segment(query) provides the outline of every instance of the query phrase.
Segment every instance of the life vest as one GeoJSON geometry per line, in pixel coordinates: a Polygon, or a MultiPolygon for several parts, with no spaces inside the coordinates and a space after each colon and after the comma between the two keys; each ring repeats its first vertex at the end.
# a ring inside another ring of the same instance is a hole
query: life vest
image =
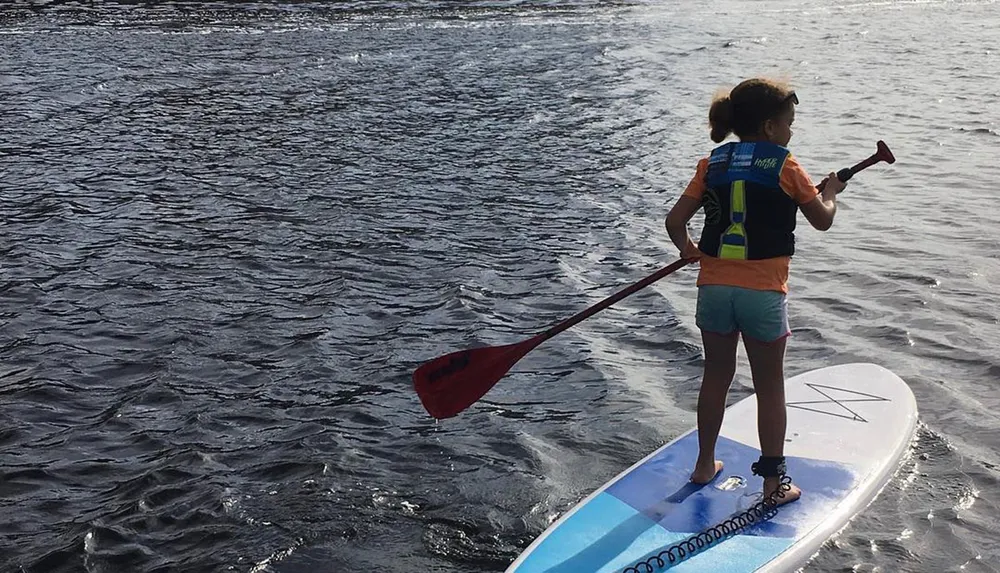
{"type": "Polygon", "coordinates": [[[794,255],[794,232],[798,207],[795,201],[781,189],[779,182],[784,164],[790,153],[785,147],[767,142],[731,142],[714,149],[710,155],[702,204],[705,212],[705,223],[698,248],[709,256],[726,259],[755,260],[794,255]]]}

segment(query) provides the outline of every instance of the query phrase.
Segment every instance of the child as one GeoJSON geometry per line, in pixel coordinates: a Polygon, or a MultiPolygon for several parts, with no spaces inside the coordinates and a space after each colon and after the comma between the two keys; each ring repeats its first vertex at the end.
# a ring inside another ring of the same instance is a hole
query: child
{"type": "Polygon", "coordinates": [[[790,259],[794,252],[794,230],[799,209],[815,229],[829,230],[836,212],[836,194],[846,186],[832,172],[825,181],[825,188],[820,193],[801,166],[785,147],[791,138],[797,95],[782,84],[763,79],[748,79],[712,103],[709,113],[712,140],[719,144],[732,132],[741,140],[720,145],[698,163],[695,176],[666,218],[666,228],[684,258],[700,261],[696,322],[702,333],[704,349],[704,373],[696,411],[700,451],[690,481],[706,485],[722,470],[723,462],[714,459],[715,447],[722,423],[728,390],[735,375],[738,337],[742,337],[750,363],[758,407],[758,430],[762,456],[750,469],[764,479],[763,494],[781,504],[798,499],[802,492],[792,483],[784,493],[779,491],[785,468],[783,450],[786,427],[783,364],[788,326],[786,298],[790,259]],[[704,207],[705,223],[699,244],[695,246],[686,230],[689,219],[704,207]]]}

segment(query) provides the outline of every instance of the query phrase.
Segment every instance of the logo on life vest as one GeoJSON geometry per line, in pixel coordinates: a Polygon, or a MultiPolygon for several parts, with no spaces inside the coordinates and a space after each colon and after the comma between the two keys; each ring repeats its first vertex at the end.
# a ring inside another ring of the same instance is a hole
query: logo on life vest
{"type": "Polygon", "coordinates": [[[774,157],[767,158],[759,158],[754,161],[754,166],[761,169],[773,169],[777,167],[778,163],[778,159],[774,157]]]}

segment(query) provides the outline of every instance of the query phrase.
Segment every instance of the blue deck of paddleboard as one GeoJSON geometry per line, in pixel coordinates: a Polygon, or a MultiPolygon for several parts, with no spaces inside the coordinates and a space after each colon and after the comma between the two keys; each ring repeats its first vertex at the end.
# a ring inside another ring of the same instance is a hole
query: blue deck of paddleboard
{"type": "MultiPolygon", "coordinates": [[[[609,573],[621,570],[663,550],[670,545],[717,524],[751,506],[762,486],[761,478],[751,475],[750,466],[760,455],[759,450],[720,436],[716,456],[728,465],[716,480],[706,486],[696,486],[688,480],[698,449],[696,432],[692,432],[661,451],[616,481],[581,507],[543,540],[515,570],[519,573],[609,573]],[[746,488],[724,491],[714,486],[731,474],[747,479],[746,488]]],[[[696,555],[671,567],[670,571],[725,571],[733,573],[752,572],[786,549],[826,515],[856,484],[856,477],[846,466],[828,461],[789,457],[786,461],[789,473],[805,493],[800,500],[782,508],[772,519],[742,530],[739,534],[719,542],[707,553],[696,555]]]]}

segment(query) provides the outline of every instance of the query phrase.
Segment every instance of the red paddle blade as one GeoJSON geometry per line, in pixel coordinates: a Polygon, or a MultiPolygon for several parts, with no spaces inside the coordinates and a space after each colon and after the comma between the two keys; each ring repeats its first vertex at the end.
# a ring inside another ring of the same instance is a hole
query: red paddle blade
{"type": "Polygon", "coordinates": [[[895,158],[888,146],[881,140],[877,142],[877,152],[876,156],[879,160],[884,161],[889,164],[895,163],[895,158]]]}
{"type": "Polygon", "coordinates": [[[510,369],[513,365],[537,344],[534,338],[520,343],[494,347],[484,347],[454,352],[434,359],[418,367],[413,375],[414,387],[423,405],[429,414],[437,419],[453,417],[483,397],[510,369]]]}

